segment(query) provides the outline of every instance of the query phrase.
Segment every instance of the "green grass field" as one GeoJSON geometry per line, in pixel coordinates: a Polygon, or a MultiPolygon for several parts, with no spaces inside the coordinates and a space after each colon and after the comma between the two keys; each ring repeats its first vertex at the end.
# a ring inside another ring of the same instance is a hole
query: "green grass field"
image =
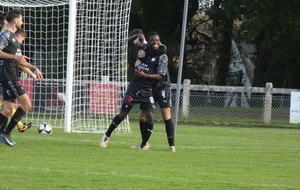
{"type": "Polygon", "coordinates": [[[134,133],[128,134],[119,134],[113,133],[108,148],[100,148],[99,141],[103,134],[64,133],[62,129],[55,128],[51,135],[38,134],[34,127],[23,133],[13,130],[12,139],[18,143],[13,148],[1,143],[0,190],[43,189],[71,189],[90,190],[94,189],[117,190],[171,190],[178,189],[182,190],[201,189],[300,189],[300,130],[294,129],[277,129],[193,126],[179,125],[177,129],[176,142],[176,153],[169,152],[163,124],[156,124],[151,140],[151,146],[150,150],[131,149],[130,146],[140,142],[140,136],[137,122],[132,122],[131,127],[134,133]]]}

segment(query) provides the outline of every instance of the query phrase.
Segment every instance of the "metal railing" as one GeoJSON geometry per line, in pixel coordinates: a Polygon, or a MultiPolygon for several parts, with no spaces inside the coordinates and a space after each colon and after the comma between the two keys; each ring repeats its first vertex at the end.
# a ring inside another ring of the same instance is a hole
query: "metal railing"
{"type": "MultiPolygon", "coordinates": [[[[214,86],[202,85],[182,85],[180,96],[178,119],[179,122],[213,124],[253,125],[274,126],[299,126],[299,124],[290,124],[289,120],[290,114],[290,96],[291,92],[300,92],[300,89],[294,89],[272,88],[272,83],[267,83],[265,88],[253,87],[214,86]]],[[[176,84],[172,84],[172,92],[173,108],[175,105],[176,84]]],[[[131,112],[139,114],[139,107],[135,106],[131,112]]],[[[160,115],[159,105],[154,113],[160,115]]],[[[161,116],[155,116],[155,120],[161,120],[161,116]]]]}

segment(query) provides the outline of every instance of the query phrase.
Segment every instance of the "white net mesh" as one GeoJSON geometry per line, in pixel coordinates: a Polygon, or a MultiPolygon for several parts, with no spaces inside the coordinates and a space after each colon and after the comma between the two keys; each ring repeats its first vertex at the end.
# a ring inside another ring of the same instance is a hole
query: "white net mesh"
{"type": "MultiPolygon", "coordinates": [[[[118,112],[121,100],[127,84],[127,42],[128,26],[131,0],[109,0],[87,1],[77,1],[75,46],[72,101],[71,118],[72,131],[81,132],[102,132],[106,130],[114,117],[118,112]]],[[[32,81],[26,74],[22,74],[23,83],[28,94],[32,100],[33,110],[27,113],[23,120],[25,122],[31,121],[36,125],[45,121],[50,123],[55,127],[64,127],[65,107],[65,101],[67,61],[69,0],[52,1],[42,1],[24,0],[14,1],[2,0],[0,3],[0,12],[6,12],[17,7],[22,10],[24,23],[23,27],[26,31],[28,36],[22,47],[23,53],[31,58],[30,62],[40,68],[45,75],[45,80],[41,81],[32,81]]],[[[118,128],[117,132],[126,133],[130,132],[128,117],[118,128]]]]}

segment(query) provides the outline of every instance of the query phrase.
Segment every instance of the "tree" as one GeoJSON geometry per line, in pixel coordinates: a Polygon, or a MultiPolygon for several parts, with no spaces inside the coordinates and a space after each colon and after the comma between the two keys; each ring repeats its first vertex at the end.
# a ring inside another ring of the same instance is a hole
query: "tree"
{"type": "MultiPolygon", "coordinates": [[[[179,1],[169,0],[133,0],[130,18],[130,30],[133,30],[135,28],[141,28],[146,34],[151,31],[155,31],[159,33],[162,41],[167,47],[167,53],[169,57],[169,67],[170,75],[172,82],[176,82],[177,76],[178,61],[180,45],[181,30],[182,18],[183,14],[184,0],[179,1]]],[[[195,14],[198,9],[199,0],[189,0],[188,19],[189,21],[195,14]]],[[[130,48],[129,52],[130,56],[128,61],[129,63],[129,76],[133,75],[132,74],[133,68],[131,63],[133,63],[135,58],[136,52],[135,48],[130,48]]]]}
{"type": "Polygon", "coordinates": [[[266,82],[272,82],[275,87],[300,88],[300,81],[296,80],[300,73],[300,62],[298,48],[300,44],[300,26],[299,22],[300,16],[298,9],[300,5],[300,1],[296,0],[292,0],[287,3],[280,0],[276,0],[254,1],[248,0],[243,3],[244,11],[241,19],[242,23],[240,30],[240,38],[256,45],[257,53],[257,59],[254,60],[256,68],[255,67],[254,86],[264,86],[266,82]]]}

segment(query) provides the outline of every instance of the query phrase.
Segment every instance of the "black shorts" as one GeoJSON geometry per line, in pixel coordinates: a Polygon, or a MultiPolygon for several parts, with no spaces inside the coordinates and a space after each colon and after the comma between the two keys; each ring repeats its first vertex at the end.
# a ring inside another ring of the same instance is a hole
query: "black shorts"
{"type": "Polygon", "coordinates": [[[130,89],[127,89],[127,91],[124,98],[122,102],[121,111],[124,112],[130,112],[130,111],[133,106],[133,105],[140,104],[140,109],[143,110],[151,112],[154,112],[154,100],[151,91],[142,91],[144,90],[138,91],[130,89]]]}
{"type": "Polygon", "coordinates": [[[20,81],[3,81],[5,82],[0,82],[2,83],[3,97],[3,101],[9,101],[14,103],[18,97],[26,93],[26,92],[23,87],[20,81]]]}
{"type": "Polygon", "coordinates": [[[3,90],[1,82],[0,83],[0,96],[3,96],[3,90]]]}
{"type": "Polygon", "coordinates": [[[171,88],[169,87],[163,87],[159,88],[155,88],[152,90],[153,94],[153,97],[156,104],[156,101],[159,105],[161,109],[162,108],[172,107],[171,92],[171,88]]]}

